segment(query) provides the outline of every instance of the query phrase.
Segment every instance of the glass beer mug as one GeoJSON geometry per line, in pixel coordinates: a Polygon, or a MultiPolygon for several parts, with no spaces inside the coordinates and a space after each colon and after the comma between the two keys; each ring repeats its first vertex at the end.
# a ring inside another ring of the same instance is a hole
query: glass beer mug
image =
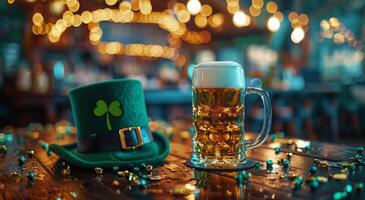
{"type": "Polygon", "coordinates": [[[195,135],[193,139],[193,152],[190,161],[191,166],[198,168],[207,169],[230,170],[247,168],[248,162],[246,158],[246,150],[254,148],[262,144],[266,139],[269,133],[271,126],[272,111],[269,94],[260,88],[245,86],[245,79],[244,70],[240,64],[228,61],[217,61],[215,62],[206,62],[198,64],[193,71],[192,85],[193,93],[192,103],[193,107],[193,124],[195,131],[195,135]],[[260,96],[263,102],[264,114],[263,126],[258,136],[253,140],[245,141],[244,135],[245,96],[249,94],[255,94],[260,96]]]}

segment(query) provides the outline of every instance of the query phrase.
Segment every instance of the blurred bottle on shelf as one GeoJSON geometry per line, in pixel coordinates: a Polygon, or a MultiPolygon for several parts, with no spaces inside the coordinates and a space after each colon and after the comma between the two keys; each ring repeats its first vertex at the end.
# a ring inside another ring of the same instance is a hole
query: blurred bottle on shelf
{"type": "Polygon", "coordinates": [[[19,66],[18,70],[16,74],[16,88],[18,91],[27,92],[31,91],[32,87],[32,80],[31,71],[28,64],[25,62],[21,62],[19,66]]]}
{"type": "Polygon", "coordinates": [[[34,93],[43,94],[47,93],[49,91],[49,87],[50,83],[48,74],[45,71],[43,67],[40,63],[36,63],[33,67],[33,91],[34,93]]]}

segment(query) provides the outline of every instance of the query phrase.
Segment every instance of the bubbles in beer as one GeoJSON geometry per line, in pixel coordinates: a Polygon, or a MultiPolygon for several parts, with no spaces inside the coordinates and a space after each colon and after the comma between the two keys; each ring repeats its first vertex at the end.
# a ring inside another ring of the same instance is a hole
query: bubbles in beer
{"type": "Polygon", "coordinates": [[[214,161],[232,163],[232,160],[242,157],[243,143],[243,129],[244,111],[243,96],[244,89],[238,88],[194,88],[193,93],[193,122],[196,132],[194,139],[194,151],[199,153],[201,159],[206,161],[210,159],[214,161]]]}

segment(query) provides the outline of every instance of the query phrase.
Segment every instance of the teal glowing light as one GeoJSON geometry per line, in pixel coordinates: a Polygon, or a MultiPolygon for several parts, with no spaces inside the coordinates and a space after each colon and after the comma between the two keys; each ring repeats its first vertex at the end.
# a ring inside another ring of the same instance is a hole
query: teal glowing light
{"type": "Polygon", "coordinates": [[[192,63],[188,66],[187,70],[187,74],[190,79],[192,79],[193,71],[193,70],[195,66],[196,65],[192,63]]]}
{"type": "Polygon", "coordinates": [[[64,65],[61,61],[57,61],[54,63],[53,70],[53,74],[55,79],[59,79],[58,80],[63,78],[64,74],[64,65]]]}

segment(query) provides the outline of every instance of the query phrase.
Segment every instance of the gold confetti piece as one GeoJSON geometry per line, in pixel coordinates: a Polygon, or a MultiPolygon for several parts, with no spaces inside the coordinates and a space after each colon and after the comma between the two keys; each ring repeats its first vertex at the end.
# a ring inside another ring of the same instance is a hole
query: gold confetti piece
{"type": "Polygon", "coordinates": [[[297,174],[293,172],[289,172],[288,175],[289,180],[290,179],[294,179],[295,178],[299,176],[297,174]]]}
{"type": "Polygon", "coordinates": [[[187,184],[183,185],[175,186],[172,190],[172,194],[177,195],[188,195],[194,192],[195,188],[196,187],[190,184],[187,184]]]}
{"type": "Polygon", "coordinates": [[[112,183],[113,186],[119,186],[120,184],[118,180],[113,180],[112,183]]]}
{"type": "Polygon", "coordinates": [[[284,145],[291,145],[295,144],[295,141],[292,139],[278,138],[276,138],[275,142],[277,142],[284,145]]]}
{"type": "Polygon", "coordinates": [[[306,181],[308,182],[312,181],[318,177],[310,175],[308,177],[307,175],[306,181]]]}
{"type": "Polygon", "coordinates": [[[267,179],[273,181],[273,180],[277,180],[278,178],[278,176],[273,174],[271,174],[267,176],[267,179]]]}
{"type": "Polygon", "coordinates": [[[337,173],[330,176],[330,177],[335,180],[343,181],[347,180],[347,174],[343,173],[337,173]]]}
{"type": "Polygon", "coordinates": [[[351,163],[346,161],[342,161],[338,164],[342,165],[340,166],[344,168],[346,167],[348,167],[352,164],[351,163]]]}
{"type": "Polygon", "coordinates": [[[178,165],[171,163],[173,164],[169,164],[165,167],[168,169],[173,172],[179,171],[178,170],[180,167],[178,165]]]}
{"type": "Polygon", "coordinates": [[[37,180],[43,180],[46,175],[42,173],[41,174],[37,174],[36,179],[37,180]]]}
{"type": "Polygon", "coordinates": [[[151,175],[147,176],[149,180],[154,181],[158,181],[163,179],[163,177],[159,175],[151,175]]]}
{"type": "Polygon", "coordinates": [[[9,175],[10,181],[16,182],[17,183],[19,181],[21,177],[19,173],[17,172],[11,172],[9,175]]]}
{"type": "Polygon", "coordinates": [[[321,161],[321,159],[318,165],[319,168],[328,168],[329,166],[329,162],[327,161],[321,161]]]}
{"type": "Polygon", "coordinates": [[[103,169],[99,167],[95,167],[97,168],[94,168],[95,172],[97,175],[101,175],[103,173],[103,169]]]}
{"type": "Polygon", "coordinates": [[[159,194],[163,193],[163,190],[161,189],[147,189],[142,192],[147,193],[152,193],[159,194]]]}
{"type": "Polygon", "coordinates": [[[317,176],[317,180],[321,183],[327,183],[328,182],[328,178],[323,176],[317,176]]]}
{"type": "Polygon", "coordinates": [[[116,173],[120,176],[124,177],[128,177],[130,173],[128,170],[123,170],[125,171],[119,171],[116,173]]]}
{"type": "Polygon", "coordinates": [[[70,168],[68,167],[66,168],[61,170],[61,174],[66,177],[67,176],[71,175],[70,174],[70,168]]]}
{"type": "Polygon", "coordinates": [[[128,177],[128,181],[133,182],[131,183],[136,183],[138,180],[139,179],[138,176],[132,173],[130,173],[128,177]]]}
{"type": "Polygon", "coordinates": [[[191,136],[190,135],[188,131],[183,131],[180,133],[180,137],[183,139],[187,139],[191,136]]]}

